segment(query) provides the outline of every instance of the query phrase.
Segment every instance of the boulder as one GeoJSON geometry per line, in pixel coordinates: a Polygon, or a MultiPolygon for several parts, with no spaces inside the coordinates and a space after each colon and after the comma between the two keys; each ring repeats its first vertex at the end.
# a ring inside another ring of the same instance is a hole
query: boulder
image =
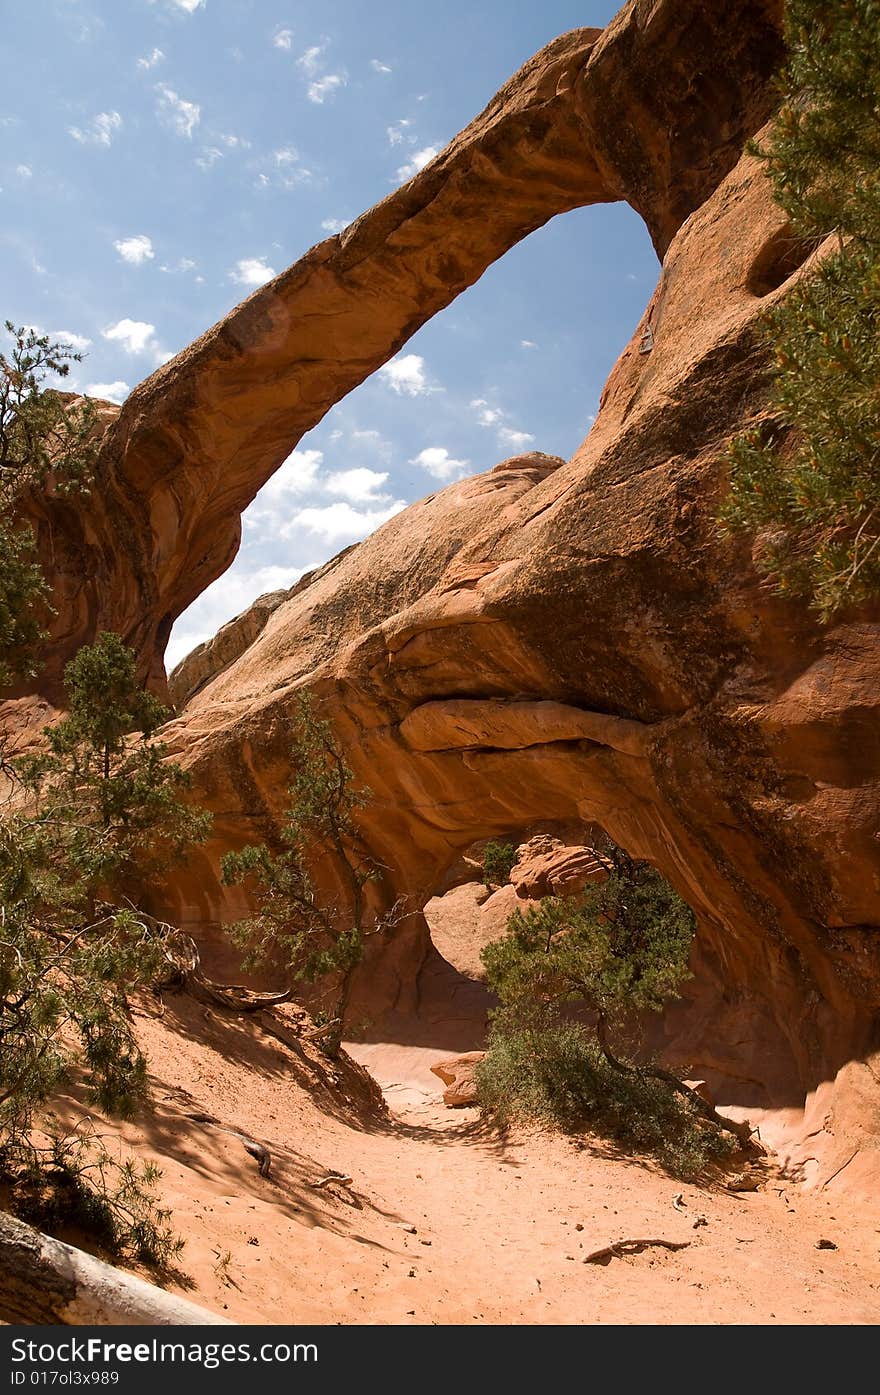
{"type": "Polygon", "coordinates": [[[431,1065],[431,1071],[440,1078],[447,1087],[443,1093],[443,1102],[450,1107],[470,1106],[477,1103],[477,1090],[475,1076],[475,1068],[485,1055],[483,1051],[475,1051],[431,1065]]]}

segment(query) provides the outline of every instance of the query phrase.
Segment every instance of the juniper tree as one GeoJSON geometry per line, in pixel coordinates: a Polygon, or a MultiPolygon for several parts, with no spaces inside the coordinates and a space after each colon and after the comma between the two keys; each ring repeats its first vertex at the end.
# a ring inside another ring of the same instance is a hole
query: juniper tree
{"type": "Polygon", "coordinates": [[[482,954],[488,984],[505,1008],[533,1002],[550,1006],[576,1002],[594,1014],[599,1045],[611,1064],[617,1061],[612,1049],[612,1032],[638,1012],[659,1011],[689,975],[688,962],[695,926],[692,910],[652,866],[631,859],[615,848],[615,861],[605,880],[590,882],[578,896],[548,897],[528,909],[513,911],[503,938],[486,946],[482,954]]]}
{"type": "Polygon", "coordinates": [[[498,996],[499,1006],[491,1015],[487,1055],[477,1068],[478,1095],[485,1108],[501,1118],[539,1117],[569,1128],[587,1123],[635,1148],[654,1153],[680,1176],[696,1176],[708,1161],[731,1150],[720,1130],[741,1138],[744,1130],[721,1117],[676,1075],[651,1062],[635,1064],[619,1043],[625,1038],[637,1048],[644,1014],[661,1010],[689,975],[688,960],[696,924],[691,909],[651,865],[634,860],[609,840],[601,846],[609,875],[574,897],[550,897],[510,917],[505,935],[482,952],[488,987],[498,996]]]}
{"type": "Polygon", "coordinates": [[[44,617],[47,612],[48,588],[35,552],[33,531],[22,518],[22,506],[28,494],[43,489],[51,476],[53,489],[60,494],[86,489],[96,454],[94,405],[84,401],[74,404],[46,383],[48,377],[66,378],[71,364],[82,360],[82,355],[69,346],[7,321],[5,327],[12,344],[8,355],[0,351],[0,688],[34,671],[37,645],[44,633],[44,617]]]}
{"type": "Polygon", "coordinates": [[[65,670],[69,713],[44,733],[45,750],[9,763],[13,780],[0,821],[0,1165],[19,1197],[19,1209],[50,1219],[62,1204],[101,1227],[116,1248],[128,1241],[146,1259],[168,1258],[174,1247],[164,1211],[155,1209],[148,1193],[156,1170],[125,1161],[115,1165],[84,1116],[68,1134],[47,1127],[43,1108],[62,1087],[81,1077],[92,1103],[110,1113],[129,1118],[146,1095],[146,1064],[131,1027],[127,994],[154,981],[167,968],[168,948],[154,921],[137,908],[134,892],[180,859],[207,832],[209,817],[182,801],[189,781],[154,735],[166,712],[137,682],[134,653],[114,634],[102,634],[94,645],[81,649],[65,670]]]}
{"type": "Polygon", "coordinates": [[[505,885],[509,879],[510,873],[517,860],[517,849],[513,844],[494,841],[488,841],[485,846],[483,852],[483,879],[486,887],[505,885]]]}
{"type": "Polygon", "coordinates": [[[245,952],[246,967],[281,966],[293,985],[327,982],[334,999],[325,1031],[325,1047],[332,1055],[339,1047],[354,972],[363,955],[366,927],[364,889],[378,870],[365,851],[356,823],[356,811],[366,803],[370,792],[357,786],[330,724],[317,715],[310,694],[298,694],[294,707],[290,752],[293,776],[277,851],[262,844],[249,846],[222,857],[222,877],[225,884],[247,883],[255,897],[255,914],[229,927],[232,938],[245,952]],[[341,904],[321,892],[314,876],[315,862],[329,853],[342,873],[346,888],[341,904]]]}
{"type": "Polygon", "coordinates": [[[723,518],[732,529],[759,533],[758,562],[782,593],[807,599],[824,620],[841,607],[880,596],[880,0],[787,0],[785,27],[790,59],[781,80],[782,105],[765,146],[752,148],[764,161],[776,198],[789,215],[791,236],[815,247],[834,234],[830,250],[765,318],[764,334],[774,358],[768,421],[736,438],[731,449],[731,487],[723,518]]]}

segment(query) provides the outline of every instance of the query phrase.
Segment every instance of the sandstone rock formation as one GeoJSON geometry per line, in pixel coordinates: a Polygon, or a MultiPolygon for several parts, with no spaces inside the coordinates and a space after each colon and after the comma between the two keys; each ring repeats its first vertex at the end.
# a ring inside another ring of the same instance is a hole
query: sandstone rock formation
{"type": "Polygon", "coordinates": [[[506,250],[556,214],[590,203],[627,198],[645,218],[661,256],[675,231],[738,159],[744,137],[766,117],[771,103],[766,80],[779,59],[778,0],[747,0],[716,6],[697,0],[636,0],[604,31],[583,28],[559,37],[529,61],[429,166],[346,229],[315,247],[134,390],[107,430],[92,508],[84,512],[55,499],[38,510],[41,544],[53,572],[56,618],[42,690],[57,698],[61,668],[78,646],[103,627],[116,630],[137,647],[154,688],[164,687],[163,652],[174,619],[229,565],[240,543],[240,513],[301,437],[342,397],[392,356],[421,325],[473,282],[506,250]]]}
{"type": "MultiPolygon", "coordinates": [[[[272,613],[253,642],[197,691],[168,734],[216,818],[214,842],[175,885],[161,907],[203,935],[244,910],[243,893],[219,888],[218,853],[273,831],[285,798],[292,693],[304,684],[316,693],[374,801],[363,812],[363,836],[386,875],[371,890],[377,915],[404,897],[408,910],[392,934],[374,940],[353,1011],[376,1013],[407,1003],[429,943],[420,910],[464,847],[544,818],[598,823],[633,855],[651,859],[691,902],[701,925],[686,1010],[670,1016],[668,1048],[748,1103],[801,1105],[805,1091],[821,1086],[830,1168],[844,1145],[831,1080],[874,1048],[880,977],[880,765],[877,613],[863,609],[826,628],[759,585],[747,546],[721,536],[715,522],[726,439],[763,411],[766,365],[757,330],[762,311],[806,273],[791,257],[782,213],[742,143],[770,114],[768,75],[779,57],[776,0],[632,0],[605,32],[575,30],[539,53],[425,172],[260,291],[134,393],[105,438],[99,504],[88,519],[64,517],[56,592],[60,611],[54,666],[100,625],[122,629],[160,684],[162,645],[175,615],[229,562],[237,545],[237,514],[307,428],[513,243],[558,211],[624,197],[644,216],[663,261],[657,290],[608,382],[594,428],[569,462],[524,455],[415,504],[272,613]]],[[[343,895],[340,871],[327,862],[319,875],[343,895]]]]}
{"type": "Polygon", "coordinates": [[[604,880],[608,870],[604,860],[589,846],[568,846],[558,839],[545,834],[535,836],[519,848],[517,860],[510,873],[510,880],[519,898],[541,899],[546,896],[572,896],[582,891],[589,882],[604,880]]]}
{"type": "Polygon", "coordinates": [[[291,588],[279,590],[261,595],[242,613],[228,622],[209,640],[198,645],[175,667],[168,679],[168,690],[171,703],[176,707],[181,707],[207,682],[240,656],[262,631],[268,619],[281,603],[300,593],[315,581],[328,574],[357,544],[352,544],[322,566],[305,573],[291,588]]]}
{"type": "Polygon", "coordinates": [[[452,1107],[470,1106],[476,1103],[477,1095],[475,1068],[484,1057],[485,1053],[479,1050],[437,1063],[431,1067],[432,1072],[440,1078],[447,1088],[443,1091],[443,1100],[446,1105],[452,1107]]]}

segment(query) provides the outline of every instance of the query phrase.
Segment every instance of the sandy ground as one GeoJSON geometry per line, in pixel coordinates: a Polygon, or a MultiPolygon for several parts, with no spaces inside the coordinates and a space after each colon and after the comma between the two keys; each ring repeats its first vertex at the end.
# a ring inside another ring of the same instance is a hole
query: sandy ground
{"type": "Polygon", "coordinates": [[[353,1324],[616,1324],[875,1323],[880,1317],[880,1207],[851,1206],[840,1191],[806,1194],[769,1178],[766,1190],[741,1194],[685,1186],[601,1143],[526,1132],[504,1137],[484,1126],[476,1110],[447,1110],[428,1065],[449,1054],[445,1041],[432,1051],[430,1023],[388,1042],[353,1047],[388,1088],[389,1113],[371,1103],[367,1078],[352,1065],[332,1066],[313,1048],[282,1044],[261,1027],[178,995],[168,995],[163,1017],[147,1005],[137,1011],[137,1029],[151,1056],[155,1108],[147,1121],[118,1128],[121,1146],[156,1157],[163,1169],[162,1193],[186,1242],[177,1289],[241,1322],[353,1324]],[[689,1244],[679,1252],[651,1249],[601,1265],[583,1264],[585,1254],[622,1237],[660,1237],[689,1244]],[[239,1138],[187,1118],[200,1110],[262,1142],[272,1151],[271,1173],[264,1179],[239,1138]],[[351,1185],[314,1186],[332,1169],[351,1177],[351,1185]],[[685,1210],[672,1206],[678,1192],[685,1210]]]}

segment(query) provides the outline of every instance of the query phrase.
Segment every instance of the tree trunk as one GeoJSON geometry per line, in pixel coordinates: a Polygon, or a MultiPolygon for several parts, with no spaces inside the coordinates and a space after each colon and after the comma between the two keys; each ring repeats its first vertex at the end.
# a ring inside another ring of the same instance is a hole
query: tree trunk
{"type": "Polygon", "coordinates": [[[0,1317],[5,1323],[47,1325],[218,1325],[230,1323],[227,1319],[112,1266],[76,1248],[48,1236],[5,1213],[0,1213],[0,1317]]]}

